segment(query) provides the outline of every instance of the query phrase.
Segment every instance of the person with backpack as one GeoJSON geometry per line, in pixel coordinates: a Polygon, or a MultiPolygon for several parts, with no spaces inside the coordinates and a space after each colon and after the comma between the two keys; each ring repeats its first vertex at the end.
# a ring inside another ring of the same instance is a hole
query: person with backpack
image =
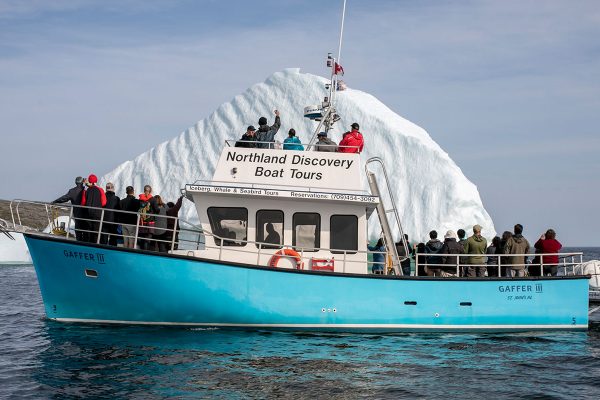
{"type": "Polygon", "coordinates": [[[155,200],[153,198],[151,185],[144,185],[144,192],[138,196],[140,201],[140,206],[139,210],[140,218],[140,226],[138,235],[139,239],[139,247],[143,250],[153,250],[151,243],[155,222],[155,214],[157,214],[159,210],[157,209],[155,200]]]}

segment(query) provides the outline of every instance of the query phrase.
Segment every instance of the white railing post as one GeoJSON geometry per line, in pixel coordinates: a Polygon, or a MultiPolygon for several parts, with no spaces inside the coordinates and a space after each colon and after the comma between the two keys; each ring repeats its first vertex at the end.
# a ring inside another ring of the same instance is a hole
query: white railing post
{"type": "Polygon", "coordinates": [[[222,254],[224,239],[222,238],[220,239],[219,254],[219,261],[223,260],[222,259],[222,254]]]}
{"type": "Polygon", "coordinates": [[[456,257],[456,263],[457,277],[460,277],[460,257],[458,254],[456,257]]]}
{"type": "Polygon", "coordinates": [[[258,251],[257,256],[257,266],[260,265],[260,259],[262,247],[262,243],[259,243],[258,251]]]}
{"type": "Polygon", "coordinates": [[[139,212],[135,214],[137,218],[136,227],[134,239],[134,249],[137,248],[138,239],[140,224],[140,219],[139,212]]]}
{"type": "Polygon", "coordinates": [[[103,224],[104,216],[105,209],[102,209],[101,217],[100,220],[100,224],[98,230],[98,235],[96,243],[98,244],[100,243],[102,228],[103,224]]]}
{"type": "MultiPolygon", "coordinates": [[[[342,272],[346,273],[346,253],[347,255],[346,251],[344,251],[343,264],[343,270],[342,272]]],[[[385,269],[385,264],[384,267],[385,269]]]]}
{"type": "MultiPolygon", "coordinates": [[[[74,208],[73,204],[70,208],[69,218],[67,223],[66,232],[66,237],[68,240],[69,236],[70,224],[72,219],[73,213],[73,206],[74,208]]],[[[77,232],[75,228],[75,237],[77,237],[77,232]]]]}
{"type": "Polygon", "coordinates": [[[174,223],[172,231],[171,250],[172,251],[174,251],[174,248],[176,239],[176,235],[178,223],[178,217],[175,217],[174,219],[174,223]]]}

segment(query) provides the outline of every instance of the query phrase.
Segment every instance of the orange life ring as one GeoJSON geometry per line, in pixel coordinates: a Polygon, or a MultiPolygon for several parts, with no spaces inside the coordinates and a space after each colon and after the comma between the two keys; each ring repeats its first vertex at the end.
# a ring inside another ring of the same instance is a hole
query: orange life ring
{"type": "Polygon", "coordinates": [[[269,266],[274,268],[277,267],[278,261],[283,257],[293,257],[296,261],[296,269],[300,270],[303,269],[303,264],[302,259],[299,253],[292,249],[281,249],[274,254],[271,258],[269,262],[269,266]]]}

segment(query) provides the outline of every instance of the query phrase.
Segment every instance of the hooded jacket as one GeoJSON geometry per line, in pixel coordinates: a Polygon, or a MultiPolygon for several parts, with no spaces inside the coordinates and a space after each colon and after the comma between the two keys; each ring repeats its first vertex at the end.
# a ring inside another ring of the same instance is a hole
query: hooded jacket
{"type": "MultiPolygon", "coordinates": [[[[437,239],[432,239],[427,242],[425,246],[425,250],[427,254],[435,254],[440,253],[441,248],[443,247],[443,243],[437,239]]],[[[441,264],[441,256],[426,256],[427,264],[441,264]]],[[[441,265],[434,265],[430,268],[441,268],[441,265]]]]}
{"type": "Polygon", "coordinates": [[[284,140],[283,149],[286,150],[296,150],[303,151],[304,149],[303,145],[301,143],[300,139],[295,136],[291,136],[293,137],[289,137],[284,140]]]}
{"type": "MultiPolygon", "coordinates": [[[[540,239],[535,243],[534,247],[542,253],[557,253],[562,247],[561,243],[555,239],[540,239]]],[[[542,261],[544,265],[555,265],[559,263],[559,259],[558,255],[544,255],[542,261]]]]}
{"type": "MultiPolygon", "coordinates": [[[[281,125],[280,117],[276,115],[275,120],[273,125],[269,127],[268,125],[260,125],[258,130],[256,132],[256,140],[259,142],[274,142],[274,138],[279,129],[281,125]]],[[[256,148],[273,148],[273,145],[266,143],[256,143],[256,148]]]]}
{"type": "Polygon", "coordinates": [[[508,239],[504,248],[504,254],[513,255],[509,256],[507,260],[509,264],[514,264],[507,267],[517,270],[524,270],[527,257],[525,256],[517,256],[513,254],[528,254],[530,250],[530,246],[528,241],[520,234],[516,234],[508,239]]]}
{"type": "Polygon", "coordinates": [[[362,134],[357,130],[354,130],[347,132],[343,135],[343,139],[339,144],[338,151],[345,153],[361,153],[363,149],[364,145],[364,140],[362,134]],[[343,147],[345,146],[353,146],[351,147],[343,147]]]}
{"type": "Polygon", "coordinates": [[[467,264],[486,264],[486,257],[483,255],[486,254],[487,246],[487,240],[481,236],[473,235],[467,239],[464,245],[465,250],[465,254],[479,254],[482,256],[468,257],[467,264]]]}
{"type": "Polygon", "coordinates": [[[447,254],[445,255],[441,256],[441,263],[448,266],[443,268],[444,271],[449,273],[456,274],[457,270],[457,261],[459,261],[456,256],[449,256],[448,254],[464,254],[464,246],[458,242],[457,242],[455,238],[446,238],[440,252],[442,254],[447,254]]]}

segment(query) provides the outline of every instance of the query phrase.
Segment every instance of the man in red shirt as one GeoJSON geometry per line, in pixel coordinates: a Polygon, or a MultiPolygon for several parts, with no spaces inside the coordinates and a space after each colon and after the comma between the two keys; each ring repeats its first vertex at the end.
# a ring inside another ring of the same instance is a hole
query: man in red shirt
{"type": "Polygon", "coordinates": [[[355,122],[351,126],[352,130],[348,132],[344,133],[342,141],[338,144],[338,151],[346,153],[361,153],[363,149],[364,145],[364,140],[362,135],[359,131],[359,124],[355,122]]]}
{"type": "Polygon", "coordinates": [[[552,229],[548,229],[545,234],[541,235],[540,239],[536,242],[534,247],[542,254],[549,254],[542,256],[543,274],[546,275],[556,276],[558,271],[559,258],[558,255],[552,255],[552,253],[557,253],[562,248],[562,244],[555,238],[557,233],[552,229]]]}

